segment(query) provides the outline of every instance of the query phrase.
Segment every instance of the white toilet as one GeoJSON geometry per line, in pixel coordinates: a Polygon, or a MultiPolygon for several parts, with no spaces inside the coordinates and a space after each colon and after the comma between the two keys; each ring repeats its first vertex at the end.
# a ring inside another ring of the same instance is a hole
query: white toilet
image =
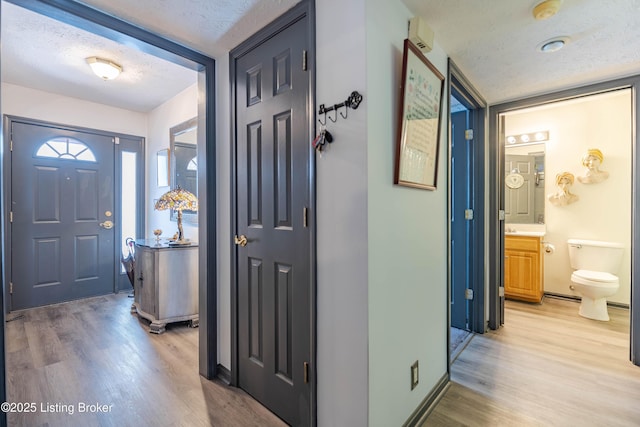
{"type": "Polygon", "coordinates": [[[607,309],[606,298],[615,295],[619,288],[619,280],[616,274],[620,268],[623,252],[623,246],[619,243],[574,239],[569,239],[568,244],[571,267],[575,270],[571,276],[571,280],[576,291],[580,293],[582,297],[579,314],[584,317],[597,320],[608,321],[609,317],[607,309]]]}

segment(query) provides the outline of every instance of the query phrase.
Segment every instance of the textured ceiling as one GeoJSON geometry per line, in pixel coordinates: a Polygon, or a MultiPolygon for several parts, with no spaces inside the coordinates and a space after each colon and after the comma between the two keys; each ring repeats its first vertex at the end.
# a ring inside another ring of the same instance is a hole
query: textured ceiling
{"type": "Polygon", "coordinates": [[[2,81],[23,86],[136,111],[147,112],[174,96],[197,81],[196,72],[95,35],[8,3],[2,2],[2,81]],[[124,71],[117,79],[106,82],[94,75],[84,59],[91,56],[105,57],[121,65],[124,71]]]}
{"type": "Polygon", "coordinates": [[[442,47],[490,104],[506,101],[636,74],[640,74],[640,0],[563,0],[560,12],[545,21],[536,21],[532,14],[533,7],[540,1],[515,0],[402,0],[413,13],[422,17],[434,31],[436,43],[442,47]],[[568,36],[572,39],[563,49],[554,53],[542,53],[535,50],[540,43],[556,36],[568,36]]]}
{"type": "Polygon", "coordinates": [[[300,1],[301,0],[134,0],[85,0],[80,2],[130,22],[215,58],[226,53],[300,1]]]}
{"type": "MultiPolygon", "coordinates": [[[[640,0],[563,0],[559,13],[545,21],[534,21],[531,12],[537,1],[516,0],[402,0],[414,14],[422,16],[435,32],[435,40],[452,58],[490,105],[534,95],[640,73],[640,0]],[[557,53],[543,54],[535,49],[540,43],[556,36],[570,36],[571,42],[557,53]]],[[[149,111],[195,81],[195,73],[126,47],[47,19],[7,3],[2,2],[2,77],[4,81],[139,111],[149,111]],[[84,57],[101,54],[122,64],[125,71],[117,81],[104,82],[93,76],[84,62],[84,57]]],[[[214,58],[220,57],[295,4],[300,0],[84,0],[85,4],[121,18],[214,58]]]]}
{"type": "MultiPolygon", "coordinates": [[[[148,112],[196,82],[197,74],[193,71],[38,14],[6,2],[2,2],[2,81],[18,85],[141,112],[148,112]],[[102,81],[93,74],[84,59],[91,56],[104,57],[122,65],[123,73],[114,81],[102,81]]],[[[83,3],[142,27],[214,58],[223,55],[295,4],[299,0],[135,0],[90,0],[83,3]]]]}

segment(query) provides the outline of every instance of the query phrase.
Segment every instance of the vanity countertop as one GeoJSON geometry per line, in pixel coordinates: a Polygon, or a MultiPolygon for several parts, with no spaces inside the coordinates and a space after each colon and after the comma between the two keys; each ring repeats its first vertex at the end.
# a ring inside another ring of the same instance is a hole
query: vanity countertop
{"type": "Polygon", "coordinates": [[[505,234],[507,236],[518,236],[537,237],[544,237],[546,233],[543,231],[506,231],[505,234]]]}

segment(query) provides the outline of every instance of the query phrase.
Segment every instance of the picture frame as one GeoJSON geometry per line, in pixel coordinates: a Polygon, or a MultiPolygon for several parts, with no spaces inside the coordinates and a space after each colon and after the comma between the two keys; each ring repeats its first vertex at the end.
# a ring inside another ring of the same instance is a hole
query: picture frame
{"type": "Polygon", "coordinates": [[[444,77],[408,38],[404,40],[401,94],[401,101],[399,105],[395,166],[394,184],[429,190],[436,190],[440,139],[444,84],[444,77]]]}
{"type": "Polygon", "coordinates": [[[157,152],[157,187],[164,187],[169,186],[169,149],[162,149],[157,152]]]}

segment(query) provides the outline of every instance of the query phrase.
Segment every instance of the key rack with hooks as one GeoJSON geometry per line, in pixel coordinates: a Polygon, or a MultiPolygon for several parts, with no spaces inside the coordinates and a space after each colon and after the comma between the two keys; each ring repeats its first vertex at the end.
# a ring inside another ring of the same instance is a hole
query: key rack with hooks
{"type": "Polygon", "coordinates": [[[339,111],[341,118],[347,119],[348,115],[348,108],[357,109],[364,97],[357,91],[353,91],[349,96],[344,102],[327,107],[326,108],[324,103],[319,106],[318,115],[324,115],[324,121],[319,118],[318,120],[321,125],[325,126],[327,122],[327,118],[333,122],[337,122],[337,116],[339,111]],[[326,114],[333,111],[333,117],[326,114]],[[338,110],[344,107],[344,113],[338,110]]]}

